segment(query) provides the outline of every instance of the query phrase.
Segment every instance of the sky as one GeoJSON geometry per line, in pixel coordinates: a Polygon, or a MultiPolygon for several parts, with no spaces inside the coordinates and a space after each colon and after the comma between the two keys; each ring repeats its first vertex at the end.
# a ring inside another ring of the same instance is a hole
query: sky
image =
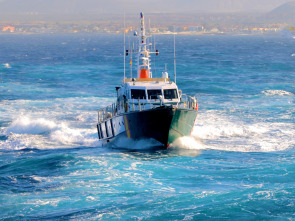
{"type": "Polygon", "coordinates": [[[108,13],[112,14],[119,13],[121,14],[125,7],[126,13],[138,13],[140,10],[148,13],[161,12],[179,13],[190,12],[268,12],[282,4],[292,0],[145,0],[147,1],[139,0],[0,0],[0,13],[15,14],[32,12],[53,14],[56,13],[80,14],[95,13],[99,13],[101,14],[108,13]]]}

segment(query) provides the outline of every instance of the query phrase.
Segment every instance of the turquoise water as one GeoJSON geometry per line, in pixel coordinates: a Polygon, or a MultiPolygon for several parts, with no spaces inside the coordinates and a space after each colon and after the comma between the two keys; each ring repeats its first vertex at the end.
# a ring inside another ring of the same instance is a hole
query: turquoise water
{"type": "MultiPolygon", "coordinates": [[[[133,140],[123,139],[102,147],[96,133],[97,109],[109,104],[115,100],[115,87],[121,83],[123,72],[123,36],[69,35],[0,35],[0,219],[5,220],[109,220],[121,219],[130,220],[201,220],[215,219],[222,220],[280,220],[295,219],[295,150],[295,43],[294,39],[278,37],[222,36],[176,36],[177,74],[177,83],[184,93],[198,97],[199,113],[192,136],[177,140],[171,149],[163,150],[152,140],[133,140]]],[[[156,36],[156,46],[160,53],[153,62],[154,76],[160,76],[167,63],[168,72],[173,79],[173,38],[169,36],[156,36]]],[[[129,75],[129,62],[127,62],[127,72],[129,75]]]]}

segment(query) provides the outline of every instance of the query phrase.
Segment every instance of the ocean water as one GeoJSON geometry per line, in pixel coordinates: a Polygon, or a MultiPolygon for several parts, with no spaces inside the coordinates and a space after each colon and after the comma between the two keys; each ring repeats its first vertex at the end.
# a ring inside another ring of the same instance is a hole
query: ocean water
{"type": "MultiPolygon", "coordinates": [[[[176,36],[177,85],[185,94],[198,96],[199,112],[192,136],[178,139],[169,150],[162,150],[154,140],[133,140],[123,139],[102,147],[96,133],[97,109],[109,104],[115,100],[115,87],[121,83],[123,72],[123,37],[114,35],[107,36],[87,35],[0,35],[0,220],[212,220],[295,220],[295,40],[289,38],[262,36],[176,36]]],[[[165,66],[173,79],[173,36],[156,36],[156,47],[160,52],[159,56],[152,59],[155,76],[160,76],[165,66]]],[[[126,61],[126,73],[129,74],[129,62],[126,61]]]]}

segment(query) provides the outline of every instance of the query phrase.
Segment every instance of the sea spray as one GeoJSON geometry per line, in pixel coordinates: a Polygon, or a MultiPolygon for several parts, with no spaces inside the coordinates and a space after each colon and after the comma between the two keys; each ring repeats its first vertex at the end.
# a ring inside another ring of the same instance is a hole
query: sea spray
{"type": "Polygon", "coordinates": [[[6,131],[7,134],[11,133],[22,134],[42,134],[47,132],[47,133],[58,128],[57,124],[55,122],[42,118],[37,119],[33,119],[29,117],[25,116],[22,116],[17,119],[13,121],[6,131]]]}
{"type": "Polygon", "coordinates": [[[0,142],[2,143],[2,147],[11,145],[12,149],[20,149],[29,148],[31,144],[35,148],[45,149],[49,149],[63,145],[67,147],[72,147],[76,145],[89,146],[97,147],[103,144],[97,139],[97,134],[95,129],[76,128],[72,128],[67,125],[67,123],[63,122],[56,123],[55,121],[51,120],[47,120],[43,118],[39,118],[35,119],[27,116],[22,116],[12,122],[8,128],[1,132],[8,138],[5,140],[0,142]]]}
{"type": "Polygon", "coordinates": [[[293,148],[295,144],[294,133],[295,135],[295,129],[292,123],[284,122],[286,123],[267,122],[254,116],[248,115],[249,119],[245,118],[242,120],[220,111],[214,111],[210,110],[199,114],[198,118],[198,122],[195,126],[193,131],[192,136],[202,140],[203,146],[212,149],[231,151],[254,152],[266,152],[287,150],[293,148]]]}

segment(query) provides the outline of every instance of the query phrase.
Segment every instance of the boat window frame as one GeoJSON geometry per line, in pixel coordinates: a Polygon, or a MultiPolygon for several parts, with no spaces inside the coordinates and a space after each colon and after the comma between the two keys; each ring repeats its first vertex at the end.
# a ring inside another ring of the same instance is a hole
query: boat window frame
{"type": "Polygon", "coordinates": [[[178,91],[176,88],[166,88],[168,89],[163,89],[164,100],[165,99],[170,99],[168,100],[178,99],[179,98],[178,91]],[[167,91],[174,91],[174,95],[175,95],[177,96],[172,98],[170,97],[167,98],[166,96],[168,96],[164,93],[167,91]]]}
{"type": "Polygon", "coordinates": [[[163,95],[163,90],[161,89],[147,89],[147,94],[148,100],[153,100],[158,99],[158,95],[164,96],[163,95]],[[150,98],[149,93],[149,91],[160,91],[160,94],[158,94],[157,93],[156,98],[150,98]]]}
{"type": "Polygon", "coordinates": [[[147,96],[146,95],[146,89],[132,88],[130,90],[130,95],[131,99],[134,99],[139,100],[137,99],[145,100],[147,96]],[[141,95],[138,97],[133,97],[133,91],[143,91],[144,92],[144,96],[142,98],[141,95]]]}

